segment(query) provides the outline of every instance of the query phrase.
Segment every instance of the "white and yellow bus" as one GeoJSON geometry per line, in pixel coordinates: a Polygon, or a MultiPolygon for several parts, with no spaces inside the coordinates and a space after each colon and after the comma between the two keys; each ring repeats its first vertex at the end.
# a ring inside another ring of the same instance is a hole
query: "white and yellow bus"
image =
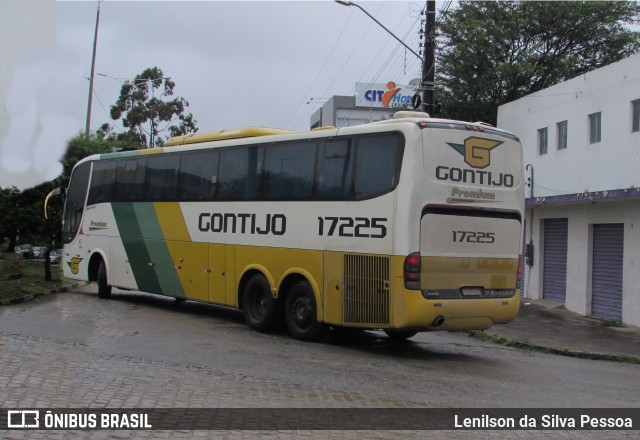
{"type": "Polygon", "coordinates": [[[90,156],[76,164],[67,190],[63,222],[63,265],[66,278],[97,282],[99,298],[109,298],[112,286],[242,309],[247,325],[265,332],[283,321],[294,338],[317,341],[329,326],[384,330],[390,337],[407,338],[420,331],[482,329],[513,320],[518,313],[520,295],[516,285],[524,204],[522,148],[516,136],[485,124],[433,119],[424,113],[398,112],[393,119],[358,126],[301,132],[252,128],[195,134],[172,139],[162,148],[90,156]]]}

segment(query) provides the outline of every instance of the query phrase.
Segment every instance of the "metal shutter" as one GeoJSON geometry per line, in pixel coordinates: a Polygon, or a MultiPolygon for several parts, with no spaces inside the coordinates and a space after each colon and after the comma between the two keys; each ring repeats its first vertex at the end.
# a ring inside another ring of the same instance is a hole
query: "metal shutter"
{"type": "Polygon", "coordinates": [[[561,219],[544,219],[543,268],[543,298],[564,303],[566,299],[566,281],[568,220],[565,218],[561,219]]]}
{"type": "Polygon", "coordinates": [[[624,224],[595,224],[593,230],[592,290],[592,315],[597,317],[618,319],[622,319],[622,292],[623,268],[624,224]]]}

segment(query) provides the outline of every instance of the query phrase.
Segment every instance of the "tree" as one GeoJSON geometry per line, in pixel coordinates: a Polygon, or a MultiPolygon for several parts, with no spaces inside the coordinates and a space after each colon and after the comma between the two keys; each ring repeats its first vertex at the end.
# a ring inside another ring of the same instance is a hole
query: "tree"
{"type": "Polygon", "coordinates": [[[130,144],[125,140],[121,140],[106,138],[102,132],[98,131],[97,133],[91,133],[88,138],[84,132],[69,140],[66,152],[62,159],[63,171],[61,175],[54,181],[58,184],[57,186],[65,187],[68,185],[70,176],[74,166],[82,159],[94,154],[102,154],[114,152],[118,150],[130,148],[130,144]]]}
{"type": "Polygon", "coordinates": [[[461,1],[458,7],[445,15],[438,29],[437,80],[439,94],[443,105],[442,112],[446,117],[475,121],[479,120],[496,124],[498,106],[600,67],[620,60],[640,50],[639,33],[633,31],[626,26],[638,22],[640,15],[640,4],[629,1],[576,2],[516,1],[461,1]]]}
{"type": "MultiPolygon", "coordinates": [[[[62,198],[55,198],[50,201],[48,208],[48,220],[44,219],[43,203],[47,195],[56,187],[67,188],[72,171],[77,162],[86,157],[95,154],[110,153],[127,146],[127,142],[103,138],[101,133],[95,133],[87,137],[85,133],[81,133],[69,141],[67,150],[62,160],[63,168],[62,174],[52,181],[43,183],[35,187],[20,191],[15,187],[0,189],[0,239],[7,236],[8,242],[7,252],[13,250],[17,243],[19,238],[22,243],[31,243],[37,245],[46,245],[48,249],[61,246],[61,238],[62,198]]],[[[49,258],[49,251],[47,251],[44,260],[45,281],[51,280],[51,274],[49,258]]]]}
{"type": "Polygon", "coordinates": [[[18,199],[20,192],[16,187],[8,187],[0,190],[0,237],[4,237],[8,238],[8,244],[7,251],[12,251],[17,244],[18,231],[20,222],[17,213],[18,199]]]}
{"type": "Polygon", "coordinates": [[[145,70],[134,78],[132,82],[127,81],[123,84],[118,101],[110,108],[110,114],[113,120],[122,119],[122,124],[128,130],[123,133],[115,134],[109,124],[104,124],[100,130],[111,138],[130,142],[142,148],[151,148],[164,145],[164,141],[159,134],[168,130],[169,137],[197,132],[196,123],[191,114],[183,114],[190,103],[183,98],[178,97],[168,100],[173,94],[175,83],[169,78],[164,76],[163,71],[156,66],[145,70]]]}

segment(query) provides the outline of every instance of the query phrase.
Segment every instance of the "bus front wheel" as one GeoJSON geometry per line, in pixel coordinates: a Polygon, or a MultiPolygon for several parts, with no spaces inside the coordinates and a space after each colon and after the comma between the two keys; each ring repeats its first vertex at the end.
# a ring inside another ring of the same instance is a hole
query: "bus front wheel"
{"type": "Polygon", "coordinates": [[[317,321],[317,307],[313,290],[307,281],[300,281],[292,287],[286,298],[285,307],[285,320],[290,334],[296,339],[306,341],[318,341],[326,334],[327,326],[317,321]]]}
{"type": "Polygon", "coordinates": [[[111,295],[112,286],[107,284],[107,276],[105,262],[101,260],[98,272],[98,297],[104,299],[109,298],[111,295]]]}
{"type": "Polygon", "coordinates": [[[271,286],[264,276],[260,275],[256,275],[249,279],[245,286],[243,294],[243,315],[246,323],[255,330],[262,332],[270,330],[274,325],[276,313],[276,304],[271,291],[271,286]]]}

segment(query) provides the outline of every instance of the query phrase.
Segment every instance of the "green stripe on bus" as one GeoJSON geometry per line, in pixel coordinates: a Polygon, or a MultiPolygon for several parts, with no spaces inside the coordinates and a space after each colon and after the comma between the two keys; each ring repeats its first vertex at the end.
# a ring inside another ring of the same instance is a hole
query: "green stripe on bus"
{"type": "Polygon", "coordinates": [[[135,203],[120,202],[112,204],[114,215],[130,265],[139,290],[149,292],[185,298],[184,292],[175,270],[167,245],[163,237],[152,203],[135,203]]]}
{"type": "Polygon", "coordinates": [[[153,203],[136,203],[134,206],[134,211],[143,236],[145,245],[153,263],[157,279],[164,294],[181,298],[185,298],[184,290],[175,269],[173,260],[168,247],[172,245],[166,241],[161,229],[153,203]]]}

